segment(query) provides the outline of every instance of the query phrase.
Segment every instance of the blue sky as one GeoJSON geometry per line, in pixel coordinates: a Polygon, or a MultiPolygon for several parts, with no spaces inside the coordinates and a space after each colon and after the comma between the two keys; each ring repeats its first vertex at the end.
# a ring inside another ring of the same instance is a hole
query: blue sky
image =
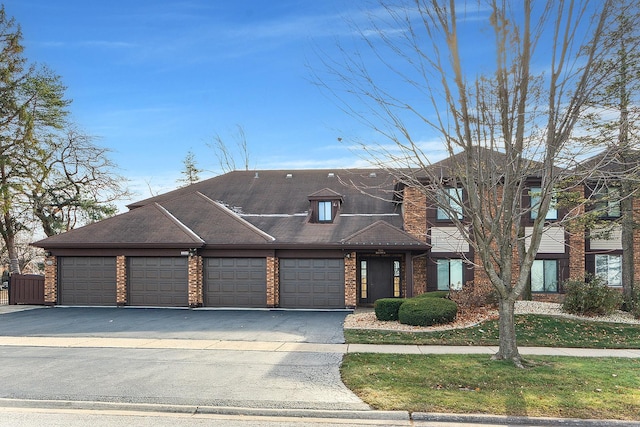
{"type": "Polygon", "coordinates": [[[4,2],[7,15],[13,16],[22,27],[26,57],[31,61],[47,65],[60,75],[68,88],[67,96],[73,100],[71,111],[74,121],[88,133],[98,137],[97,143],[113,150],[111,157],[131,183],[138,199],[150,196],[149,187],[155,192],[174,188],[188,150],[195,152],[199,167],[208,170],[200,175],[206,178],[219,171],[219,162],[209,144],[217,133],[231,146],[235,144],[238,125],[242,126],[248,140],[252,169],[329,168],[364,166],[364,162],[336,138],[347,136],[367,137],[367,131],[338,109],[331,99],[312,83],[312,70],[321,68],[318,51],[332,52],[338,39],[352,37],[344,16],[354,17],[362,10],[356,2],[296,0],[255,0],[223,1],[201,0],[121,0],[99,1],[75,0],[9,0],[4,2]]]}

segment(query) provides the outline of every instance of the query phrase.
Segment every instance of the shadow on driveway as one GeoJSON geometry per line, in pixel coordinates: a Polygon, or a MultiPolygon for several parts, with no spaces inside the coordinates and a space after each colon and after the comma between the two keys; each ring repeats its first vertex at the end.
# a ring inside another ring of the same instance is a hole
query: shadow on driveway
{"type": "Polygon", "coordinates": [[[44,308],[0,314],[0,336],[75,336],[167,339],[201,339],[243,341],[301,342],[316,343],[344,343],[343,323],[348,312],[344,311],[327,312],[264,310],[194,310],[186,309],[97,307],[93,308],[77,307],[48,307],[44,308]]]}

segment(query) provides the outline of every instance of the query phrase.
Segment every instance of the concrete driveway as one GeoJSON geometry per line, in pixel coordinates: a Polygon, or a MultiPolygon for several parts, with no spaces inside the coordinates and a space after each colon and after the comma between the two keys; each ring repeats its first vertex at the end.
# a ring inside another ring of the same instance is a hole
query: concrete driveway
{"type": "Polygon", "coordinates": [[[341,383],[339,371],[342,356],[340,352],[317,351],[265,351],[254,342],[343,343],[342,324],[347,312],[239,311],[106,308],[65,308],[55,307],[0,314],[0,337],[23,337],[24,344],[0,346],[3,368],[0,372],[0,398],[35,400],[53,400],[91,402],[166,404],[260,408],[368,410],[367,406],[341,383]],[[220,340],[238,342],[234,349],[146,348],[119,348],[115,345],[72,347],[62,344],[39,346],[29,345],[30,337],[98,337],[103,341],[111,339],[115,342],[143,338],[175,340],[220,340]]]}

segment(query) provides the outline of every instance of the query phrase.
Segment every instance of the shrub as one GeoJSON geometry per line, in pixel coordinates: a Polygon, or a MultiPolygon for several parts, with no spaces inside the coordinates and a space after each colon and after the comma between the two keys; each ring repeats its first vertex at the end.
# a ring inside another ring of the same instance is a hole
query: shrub
{"type": "Polygon", "coordinates": [[[382,298],[384,299],[379,299],[374,302],[374,308],[375,314],[377,319],[381,321],[398,321],[398,314],[400,306],[406,301],[404,298],[382,298]]]}
{"type": "Polygon", "coordinates": [[[400,307],[398,314],[398,319],[400,323],[417,326],[428,326],[432,325],[452,322],[455,318],[457,313],[457,304],[450,300],[442,298],[423,298],[412,298],[405,301],[400,307]]]}
{"type": "Polygon", "coordinates": [[[626,310],[632,314],[636,319],[640,319],[640,292],[636,290],[638,289],[638,284],[636,284],[633,291],[633,294],[630,299],[625,301],[626,310]]]}
{"type": "Polygon", "coordinates": [[[620,307],[622,300],[622,296],[619,291],[608,287],[600,277],[594,276],[590,276],[585,280],[570,280],[564,283],[565,297],[564,302],[562,307],[565,312],[573,314],[592,316],[611,314],[620,307]]]}
{"type": "Polygon", "coordinates": [[[478,282],[469,281],[459,290],[451,290],[449,298],[457,303],[461,311],[472,310],[480,307],[491,306],[496,307],[498,300],[495,290],[492,284],[488,281],[478,282]]]}
{"type": "Polygon", "coordinates": [[[430,291],[432,292],[427,292],[419,295],[414,298],[449,298],[449,291],[430,291]]]}

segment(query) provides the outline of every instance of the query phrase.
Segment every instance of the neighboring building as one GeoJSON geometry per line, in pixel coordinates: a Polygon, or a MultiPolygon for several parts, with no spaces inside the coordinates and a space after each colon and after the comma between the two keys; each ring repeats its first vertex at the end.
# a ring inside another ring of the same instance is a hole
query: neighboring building
{"type": "MultiPolygon", "coordinates": [[[[48,304],[207,307],[347,308],[371,304],[379,298],[412,296],[427,291],[462,287],[470,282],[485,280],[483,269],[470,267],[466,260],[480,261],[448,216],[427,201],[425,194],[418,188],[402,186],[385,170],[340,170],[235,171],[129,205],[127,213],[33,243],[46,250],[45,300],[48,304]]],[[[562,281],[583,276],[586,270],[606,276],[611,286],[621,286],[619,275],[620,236],[614,232],[589,239],[554,222],[564,214],[552,209],[547,216],[548,223],[530,276],[534,298],[553,300],[562,294],[562,281]]],[[[535,207],[539,177],[531,176],[522,195],[524,207],[535,207]]],[[[607,201],[607,215],[615,220],[615,202],[607,201]]],[[[446,171],[447,160],[432,166],[446,171]]],[[[453,207],[464,221],[464,211],[453,207]]]]}

